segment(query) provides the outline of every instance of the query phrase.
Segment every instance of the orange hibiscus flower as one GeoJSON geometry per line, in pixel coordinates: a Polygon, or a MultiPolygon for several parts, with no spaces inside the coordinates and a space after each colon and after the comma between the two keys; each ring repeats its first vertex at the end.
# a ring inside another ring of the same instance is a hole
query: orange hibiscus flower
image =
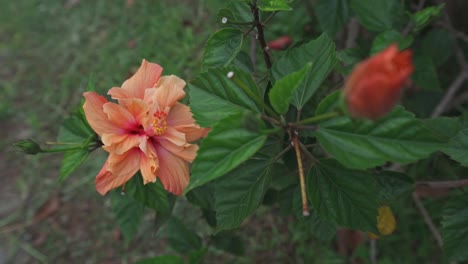
{"type": "Polygon", "coordinates": [[[387,114],[399,100],[401,96],[403,85],[407,83],[414,69],[412,62],[412,55],[411,51],[407,50],[400,52],[396,44],[392,44],[386,49],[366,60],[358,64],[353,70],[345,84],[344,95],[348,111],[352,117],[360,118],[377,119],[387,114]]]}
{"type": "Polygon", "coordinates": [[[108,94],[119,103],[110,102],[104,97],[94,92],[85,92],[84,96],[86,100],[83,106],[85,115],[91,127],[101,138],[103,145],[103,149],[109,152],[109,157],[96,178],[96,190],[103,195],[110,190],[123,185],[140,170],[144,183],[155,182],[158,177],[167,191],[177,195],[181,195],[189,181],[189,165],[194,159],[199,146],[188,143],[196,140],[205,135],[207,130],[197,125],[192,117],[189,107],[177,101],[185,97],[184,87],[186,82],[174,75],[161,77],[162,69],[159,65],[143,60],[139,69],[132,77],[124,82],[121,88],[115,87],[109,90],[108,94]]]}

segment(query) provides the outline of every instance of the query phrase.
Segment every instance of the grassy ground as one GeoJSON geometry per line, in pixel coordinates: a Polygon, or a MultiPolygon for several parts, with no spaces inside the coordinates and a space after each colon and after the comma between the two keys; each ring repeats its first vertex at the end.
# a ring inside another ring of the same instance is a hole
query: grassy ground
{"type": "Polygon", "coordinates": [[[113,86],[119,86],[140,63],[142,58],[159,63],[165,68],[164,74],[176,74],[185,79],[190,79],[200,68],[201,50],[208,35],[215,27],[211,14],[222,4],[217,1],[74,1],[49,1],[22,0],[18,1],[1,1],[0,22],[0,116],[1,123],[0,182],[0,263],[129,263],[146,255],[157,255],[166,251],[165,243],[154,239],[155,233],[144,234],[135,242],[125,247],[110,214],[108,199],[100,197],[94,190],[93,179],[105,157],[104,153],[93,153],[93,157],[64,184],[57,181],[60,156],[25,156],[9,147],[12,141],[23,138],[32,138],[40,142],[54,141],[60,124],[70,110],[77,107],[90,77],[94,76],[96,89],[101,93],[113,86]]]}

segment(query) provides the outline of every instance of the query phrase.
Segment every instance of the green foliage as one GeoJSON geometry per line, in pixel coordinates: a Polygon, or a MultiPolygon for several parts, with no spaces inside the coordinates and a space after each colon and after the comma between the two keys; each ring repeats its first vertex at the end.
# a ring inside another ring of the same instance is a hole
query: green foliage
{"type": "Polygon", "coordinates": [[[437,74],[437,70],[435,65],[432,59],[428,56],[420,53],[416,53],[414,57],[414,63],[415,71],[412,76],[412,79],[416,85],[422,89],[433,90],[440,90],[440,82],[437,74]]]}
{"type": "Polygon", "coordinates": [[[421,41],[421,45],[418,50],[425,55],[430,57],[437,67],[442,65],[453,55],[455,44],[455,40],[454,36],[445,30],[439,29],[434,29],[425,34],[421,41]]]}
{"type": "Polygon", "coordinates": [[[414,25],[413,31],[417,32],[420,31],[430,24],[430,23],[440,15],[445,5],[446,4],[441,4],[437,6],[430,6],[424,9],[413,14],[412,18],[414,25]]]}
{"type": "Polygon", "coordinates": [[[363,171],[351,170],[344,167],[334,160],[322,160],[312,168],[307,178],[307,189],[309,197],[318,216],[323,220],[333,222],[346,227],[367,231],[376,232],[378,200],[376,183],[372,175],[363,171]]]}
{"type": "Polygon", "coordinates": [[[390,31],[385,31],[376,36],[372,44],[371,50],[370,53],[372,55],[377,53],[383,50],[393,43],[397,43],[400,50],[406,49],[406,48],[410,46],[413,41],[413,37],[411,36],[403,36],[400,32],[393,30],[388,30],[390,31]]]}
{"type": "Polygon", "coordinates": [[[243,32],[238,29],[232,28],[224,28],[214,33],[208,40],[204,50],[203,67],[204,69],[220,67],[227,66],[232,62],[241,50],[243,42],[243,32]]]}
{"type": "Polygon", "coordinates": [[[314,10],[320,25],[323,31],[328,33],[332,37],[343,28],[343,27],[348,21],[350,17],[350,13],[349,0],[319,0],[316,4],[314,10]]]}
{"type": "Polygon", "coordinates": [[[167,238],[171,247],[179,253],[184,254],[201,249],[202,245],[201,238],[195,233],[187,228],[183,222],[176,217],[172,217],[168,222],[167,231],[167,238]]]}
{"type": "Polygon", "coordinates": [[[270,91],[269,96],[270,102],[275,110],[279,113],[282,114],[286,113],[289,107],[291,101],[295,92],[299,86],[310,69],[312,64],[309,63],[300,70],[296,72],[290,74],[277,81],[270,91]]]}
{"type": "Polygon", "coordinates": [[[463,194],[459,195],[452,198],[445,207],[443,212],[442,229],[444,245],[444,250],[450,260],[457,261],[462,261],[468,259],[468,252],[465,247],[468,243],[468,193],[463,194]]]}
{"type": "Polygon", "coordinates": [[[234,255],[243,255],[245,251],[245,247],[241,237],[230,232],[222,232],[210,237],[211,238],[214,246],[217,248],[230,253],[234,255]]]}
{"type": "Polygon", "coordinates": [[[146,207],[153,209],[159,213],[164,214],[168,214],[171,208],[169,199],[168,194],[159,180],[154,183],[143,184],[142,175],[139,173],[133,177],[125,186],[126,193],[142,204],[146,207]]]}
{"type": "Polygon", "coordinates": [[[60,128],[59,134],[57,138],[57,145],[62,146],[53,149],[52,151],[57,152],[62,150],[65,151],[60,170],[60,175],[59,180],[63,181],[79,166],[86,160],[90,152],[90,148],[94,147],[96,143],[91,141],[97,137],[88,124],[81,111],[75,111],[69,118],[65,120],[60,128]]]}
{"type": "Polygon", "coordinates": [[[388,171],[384,171],[373,175],[377,183],[378,189],[379,199],[382,204],[389,204],[393,203],[399,199],[402,199],[408,197],[414,189],[414,180],[408,176],[402,173],[388,171]]]}
{"type": "Polygon", "coordinates": [[[177,256],[168,255],[165,255],[161,256],[149,258],[136,262],[136,264],[184,264],[184,262],[182,258],[177,256]]]}
{"type": "Polygon", "coordinates": [[[269,185],[271,178],[270,172],[271,166],[267,160],[250,160],[230,172],[216,182],[215,197],[215,205],[217,225],[217,231],[236,228],[240,226],[244,219],[250,215],[261,203],[264,195],[269,185]]]}
{"type": "Polygon", "coordinates": [[[277,81],[294,72],[298,71],[304,67],[304,65],[311,62],[312,64],[311,68],[303,81],[296,90],[292,103],[294,105],[299,109],[302,109],[307,102],[311,98],[335,65],[336,61],[335,45],[327,34],[323,34],[317,38],[296,48],[289,49],[285,53],[272,67],[272,76],[277,81]]]}
{"type": "Polygon", "coordinates": [[[468,166],[468,157],[467,153],[468,145],[468,128],[460,131],[456,136],[451,139],[449,143],[449,147],[443,149],[443,151],[447,154],[453,159],[459,162],[460,162],[460,164],[464,166],[468,166]]]}
{"type": "Polygon", "coordinates": [[[338,90],[326,96],[318,105],[316,109],[315,114],[317,116],[325,114],[329,112],[331,112],[337,108],[340,107],[340,102],[342,95],[342,91],[338,90]]]}
{"type": "Polygon", "coordinates": [[[242,28],[245,24],[250,22],[253,20],[251,10],[248,4],[241,1],[231,1],[227,6],[227,7],[220,10],[217,15],[217,20],[220,24],[222,26],[237,27],[242,28]],[[225,18],[224,21],[226,21],[224,24],[222,19],[225,18]]]}
{"type": "Polygon", "coordinates": [[[261,105],[255,100],[262,97],[259,89],[250,75],[234,67],[221,68],[211,69],[204,73],[199,74],[196,79],[189,83],[191,103],[191,109],[198,124],[205,127],[211,127],[220,120],[234,114],[240,113],[246,110],[257,112],[261,112],[261,105]],[[229,79],[228,74],[233,76],[229,79]],[[211,109],[216,109],[216,111],[210,110],[211,109]]]}
{"type": "Polygon", "coordinates": [[[352,9],[356,14],[358,18],[360,23],[366,28],[371,31],[381,32],[382,31],[393,29],[395,21],[398,17],[397,15],[400,10],[399,1],[395,0],[375,0],[369,1],[355,0],[351,0],[351,5],[352,9]]]}
{"type": "Polygon", "coordinates": [[[425,157],[436,151],[441,149],[446,146],[446,141],[438,137],[430,130],[425,127],[422,122],[414,117],[414,115],[406,111],[401,107],[397,107],[394,111],[376,122],[364,120],[352,120],[346,117],[340,117],[322,123],[316,134],[319,141],[326,150],[341,163],[350,168],[366,169],[385,164],[385,162],[389,161],[401,163],[409,163],[425,157]]]}
{"type": "Polygon", "coordinates": [[[201,145],[196,158],[192,167],[192,174],[190,183],[185,192],[222,176],[236,167],[256,153],[264,145],[267,136],[259,132],[259,128],[263,126],[260,120],[254,117],[251,119],[248,114],[241,113],[227,117],[214,126],[208,135],[203,141],[201,145]]]}
{"type": "Polygon", "coordinates": [[[258,0],[258,6],[260,10],[268,12],[281,11],[289,11],[293,9],[286,3],[289,1],[285,0],[258,0]]]}
{"type": "Polygon", "coordinates": [[[112,212],[113,210],[115,220],[119,227],[127,244],[134,238],[137,232],[141,222],[144,210],[144,205],[134,199],[128,195],[126,195],[118,190],[114,190],[111,194],[112,212]]]}
{"type": "Polygon", "coordinates": [[[85,161],[90,153],[88,149],[82,148],[84,149],[80,149],[72,150],[64,152],[64,155],[62,160],[62,164],[60,170],[60,175],[59,180],[63,181],[85,161]]]}

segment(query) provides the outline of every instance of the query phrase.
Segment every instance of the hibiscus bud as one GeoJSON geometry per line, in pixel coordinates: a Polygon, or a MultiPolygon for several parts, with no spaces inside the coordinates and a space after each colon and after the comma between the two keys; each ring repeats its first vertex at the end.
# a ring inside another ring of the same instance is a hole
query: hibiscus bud
{"type": "Polygon", "coordinates": [[[289,36],[283,36],[275,40],[269,41],[267,44],[268,48],[274,50],[283,50],[287,48],[291,45],[292,41],[292,38],[289,36]]]}
{"type": "Polygon", "coordinates": [[[22,140],[14,143],[14,147],[15,146],[22,150],[25,154],[29,154],[34,155],[43,152],[43,151],[39,145],[35,142],[29,139],[25,140],[22,140]]]}
{"type": "Polygon", "coordinates": [[[410,50],[399,52],[396,44],[392,44],[387,49],[360,63],[356,66],[346,81],[344,91],[344,98],[347,110],[352,117],[360,118],[377,119],[387,114],[400,99],[403,85],[408,82],[409,77],[414,70],[411,59],[412,55],[410,50]]]}

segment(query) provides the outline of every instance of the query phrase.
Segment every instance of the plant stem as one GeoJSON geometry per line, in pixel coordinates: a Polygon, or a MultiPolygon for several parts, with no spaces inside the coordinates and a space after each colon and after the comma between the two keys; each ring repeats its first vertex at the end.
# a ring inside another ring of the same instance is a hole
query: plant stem
{"type": "Polygon", "coordinates": [[[416,182],[416,186],[426,186],[432,188],[458,188],[468,186],[468,179],[460,179],[462,180],[448,181],[422,181],[416,182]]]}
{"type": "Polygon", "coordinates": [[[258,39],[261,45],[263,54],[267,69],[271,69],[272,65],[270,56],[268,52],[268,48],[264,37],[263,26],[260,20],[258,7],[254,5],[254,6],[251,7],[254,17],[254,25],[255,23],[257,29],[258,39]]]}
{"type": "Polygon", "coordinates": [[[413,199],[421,214],[422,214],[423,218],[430,230],[436,240],[439,247],[443,249],[443,242],[442,237],[439,231],[432,220],[428,212],[422,203],[419,197],[416,193],[413,193],[413,199]]]}
{"type": "Polygon", "coordinates": [[[306,192],[303,164],[302,159],[300,147],[301,142],[300,144],[298,133],[295,132],[293,136],[292,141],[293,144],[295,149],[298,166],[299,171],[300,183],[302,202],[302,210],[303,216],[309,216],[310,214],[308,207],[308,202],[306,192]]]}
{"type": "Polygon", "coordinates": [[[314,123],[325,120],[327,120],[340,115],[340,113],[338,112],[331,112],[316,116],[315,116],[305,119],[304,119],[297,123],[295,124],[302,125],[307,124],[314,123]]]}

